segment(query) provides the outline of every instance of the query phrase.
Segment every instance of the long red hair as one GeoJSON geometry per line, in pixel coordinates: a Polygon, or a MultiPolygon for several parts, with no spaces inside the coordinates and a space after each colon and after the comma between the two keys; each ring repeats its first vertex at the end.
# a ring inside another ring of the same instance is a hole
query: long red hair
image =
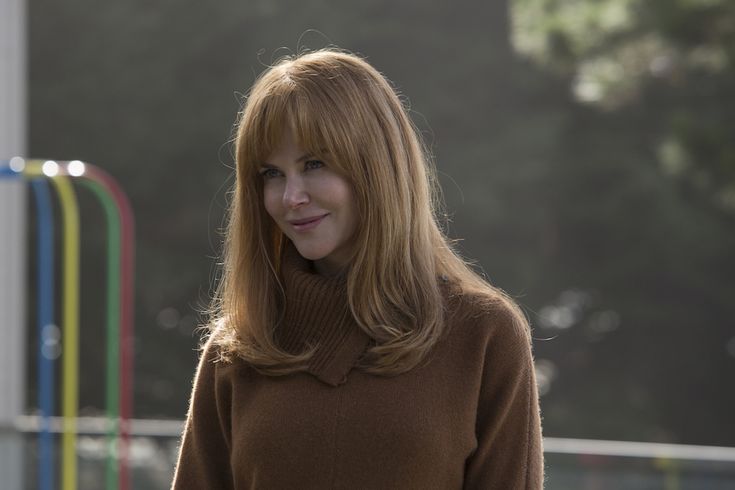
{"type": "Polygon", "coordinates": [[[389,375],[404,372],[420,363],[445,331],[444,306],[446,302],[437,280],[444,275],[456,291],[476,297],[488,304],[502,304],[511,310],[518,322],[526,323],[521,311],[507,295],[485,282],[457,255],[438,224],[439,201],[433,164],[403,104],[386,78],[359,56],[335,50],[321,50],[283,59],[265,71],[252,87],[240,117],[236,140],[236,179],[225,238],[222,276],[211,307],[210,325],[214,340],[225,357],[238,355],[264,374],[284,374],[306,369],[311,351],[296,356],[281,350],[274,338],[274,326],[278,320],[280,297],[283,293],[278,272],[284,237],[264,210],[262,185],[257,169],[278,144],[288,123],[302,147],[317,157],[325,158],[349,179],[353,187],[360,216],[354,258],[347,274],[349,305],[356,322],[375,342],[363,358],[360,368],[372,373],[389,375]]]}

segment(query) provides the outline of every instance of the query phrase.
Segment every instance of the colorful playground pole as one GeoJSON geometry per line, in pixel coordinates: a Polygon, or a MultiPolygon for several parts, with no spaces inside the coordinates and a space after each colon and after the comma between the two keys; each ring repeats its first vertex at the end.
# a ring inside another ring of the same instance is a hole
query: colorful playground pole
{"type": "Polygon", "coordinates": [[[51,180],[56,187],[61,203],[63,227],[63,277],[62,302],[63,306],[62,333],[62,375],[63,379],[62,404],[63,427],[62,442],[62,490],[76,490],[77,478],[76,445],[76,418],[78,414],[79,370],[79,262],[80,255],[79,232],[79,218],[78,205],[71,184],[66,177],[57,176],[51,180]]]}
{"type": "MultiPolygon", "coordinates": [[[[112,321],[108,322],[108,339],[119,339],[120,345],[119,356],[119,398],[108,390],[107,396],[108,408],[108,417],[113,418],[115,401],[119,402],[118,416],[120,423],[118,429],[120,437],[118,449],[118,485],[120,490],[130,489],[130,482],[128,470],[128,452],[130,433],[129,421],[132,417],[133,367],[133,342],[135,238],[134,231],[134,217],[130,203],[125,194],[113,178],[97,167],[74,160],[64,167],[67,174],[84,178],[81,182],[92,188],[101,200],[108,217],[108,226],[111,231],[108,243],[114,244],[110,251],[110,257],[118,257],[119,281],[114,293],[119,293],[119,301],[110,302],[108,308],[112,309],[119,308],[119,323],[112,321]],[[119,324],[119,336],[116,329],[119,324]],[[116,226],[120,228],[114,231],[116,226]]],[[[109,358],[114,350],[114,345],[108,345],[108,388],[117,374],[109,358]]],[[[113,483],[114,472],[108,459],[108,488],[116,488],[113,483]]]]}
{"type": "Polygon", "coordinates": [[[117,458],[119,451],[119,372],[120,309],[120,220],[115,203],[105,188],[96,181],[81,178],[79,182],[92,191],[97,197],[103,206],[107,223],[107,308],[106,322],[107,326],[106,385],[105,403],[108,422],[107,433],[107,449],[108,455],[106,469],[106,490],[118,489],[119,477],[117,458]]]}
{"type": "Polygon", "coordinates": [[[54,440],[50,425],[50,421],[54,411],[54,360],[58,355],[57,348],[60,335],[54,321],[55,298],[54,231],[54,215],[49,186],[45,178],[39,177],[31,180],[36,208],[37,224],[37,317],[38,345],[37,354],[38,384],[37,388],[40,419],[38,459],[37,464],[38,490],[53,490],[55,477],[54,450],[54,440]]]}
{"type": "MultiPolygon", "coordinates": [[[[108,453],[105,489],[110,490],[128,490],[130,486],[127,464],[127,449],[129,442],[129,420],[132,415],[132,373],[134,246],[134,221],[131,207],[124,193],[114,180],[102,170],[79,161],[65,162],[14,159],[0,166],[0,174],[23,188],[24,175],[31,183],[36,201],[38,224],[38,296],[39,344],[38,348],[40,421],[38,478],[39,490],[54,489],[54,463],[52,441],[49,426],[53,393],[53,353],[48,351],[55,340],[53,320],[53,214],[46,180],[51,180],[60,204],[62,219],[61,228],[63,241],[62,296],[62,404],[63,426],[62,435],[61,476],[62,490],[77,489],[76,425],[79,381],[79,263],[80,259],[79,236],[80,220],[73,181],[91,190],[98,198],[104,209],[107,221],[108,260],[107,275],[107,319],[106,410],[108,422],[108,453]]],[[[16,233],[19,239],[25,238],[23,233],[16,233]]],[[[15,467],[12,472],[19,473],[20,467],[15,467]]]]}
{"type": "Polygon", "coordinates": [[[76,437],[76,419],[78,415],[79,357],[79,257],[80,253],[79,236],[79,215],[76,197],[71,184],[66,176],[59,175],[59,165],[53,161],[47,161],[42,164],[37,161],[27,161],[23,170],[25,174],[34,178],[44,175],[50,178],[56,189],[61,204],[63,237],[62,284],[62,412],[63,421],[62,442],[62,490],[76,490],[77,482],[76,437]]]}

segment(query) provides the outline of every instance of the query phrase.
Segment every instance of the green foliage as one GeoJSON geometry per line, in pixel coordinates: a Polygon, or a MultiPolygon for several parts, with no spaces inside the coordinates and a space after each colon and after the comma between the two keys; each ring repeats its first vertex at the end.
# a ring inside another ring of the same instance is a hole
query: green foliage
{"type": "Polygon", "coordinates": [[[735,116],[727,102],[735,99],[735,65],[735,4],[726,0],[653,0],[558,1],[552,0],[516,0],[512,10],[514,48],[523,55],[558,74],[572,78],[570,89],[578,101],[610,110],[623,110],[627,107],[654,105],[667,108],[659,111],[652,122],[654,135],[659,138],[657,153],[659,163],[666,174],[694,187],[710,198],[713,206],[735,215],[735,140],[726,128],[735,128],[735,116]]]}
{"type": "Polygon", "coordinates": [[[726,1],[591,1],[517,0],[512,3],[513,46],[520,55],[567,87],[568,104],[558,107],[567,116],[556,149],[547,162],[556,172],[547,183],[559,192],[551,205],[556,227],[555,268],[548,262],[558,288],[573,286],[538,310],[538,336],[554,338],[538,344],[537,354],[553,363],[552,375],[541,376],[550,386],[547,397],[547,427],[563,427],[566,434],[607,437],[729,444],[719,421],[735,402],[726,385],[735,379],[735,357],[726,347],[733,337],[731,322],[735,281],[725,270],[734,270],[735,167],[733,130],[735,5],[726,1]],[[596,318],[610,310],[619,321],[601,328],[596,318]],[[702,406],[690,407],[685,394],[697,393],[702,406]],[[579,291],[585,301],[569,302],[569,291],[579,291]],[[699,419],[696,429],[687,429],[687,416],[699,419]],[[576,426],[567,424],[575,413],[576,426]],[[604,405],[618,407],[608,413],[604,405]],[[605,426],[598,421],[605,412],[605,426]]]}

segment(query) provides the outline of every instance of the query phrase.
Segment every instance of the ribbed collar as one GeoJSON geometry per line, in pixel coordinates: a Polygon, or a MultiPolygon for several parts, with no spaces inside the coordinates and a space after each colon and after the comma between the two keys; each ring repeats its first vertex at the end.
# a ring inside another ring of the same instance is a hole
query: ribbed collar
{"type": "Polygon", "coordinates": [[[345,276],[327,277],[315,273],[311,262],[302,257],[291,243],[288,243],[283,257],[282,272],[286,300],[283,322],[278,326],[277,336],[280,347],[292,354],[300,353],[309,346],[317,346],[315,353],[310,362],[308,372],[323,382],[333,386],[337,386],[346,382],[347,376],[367,347],[371,338],[359,328],[349,310],[345,276]]]}

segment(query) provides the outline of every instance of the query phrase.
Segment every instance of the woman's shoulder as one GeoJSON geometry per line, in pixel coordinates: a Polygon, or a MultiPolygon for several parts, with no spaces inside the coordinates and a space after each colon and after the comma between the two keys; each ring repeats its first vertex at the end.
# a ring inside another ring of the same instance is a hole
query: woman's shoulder
{"type": "Polygon", "coordinates": [[[203,335],[200,344],[199,349],[200,363],[209,365],[213,371],[220,373],[225,370],[235,367],[241,360],[239,354],[241,348],[241,344],[235,332],[231,329],[227,328],[220,322],[216,322],[209,326],[203,335]]]}
{"type": "Polygon", "coordinates": [[[459,365],[469,377],[473,372],[477,375],[476,379],[482,379],[496,386],[501,386],[508,379],[533,371],[533,350],[529,324],[518,304],[501,291],[496,292],[492,291],[486,292],[457,292],[448,304],[446,340],[440,348],[446,358],[459,365]]]}
{"type": "Polygon", "coordinates": [[[518,304],[514,300],[501,290],[488,286],[486,290],[468,290],[455,286],[450,289],[446,303],[446,316],[449,335],[467,337],[468,341],[484,345],[490,344],[517,347],[530,346],[531,340],[531,334],[529,322],[518,304]]]}

